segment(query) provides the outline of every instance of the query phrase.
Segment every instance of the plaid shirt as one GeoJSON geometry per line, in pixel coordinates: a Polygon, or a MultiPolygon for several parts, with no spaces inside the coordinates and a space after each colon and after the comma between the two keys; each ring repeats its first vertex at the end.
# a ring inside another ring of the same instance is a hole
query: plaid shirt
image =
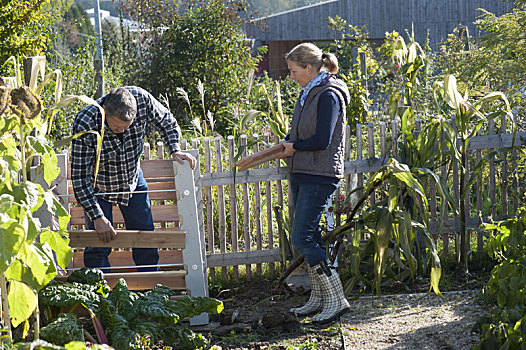
{"type": "MultiPolygon", "coordinates": [[[[95,197],[95,193],[124,192],[131,192],[135,190],[138,178],[140,158],[143,152],[143,146],[147,123],[152,123],[159,132],[169,151],[173,153],[179,150],[179,138],[180,132],[177,122],[169,110],[144,89],[137,87],[125,87],[137,100],[137,113],[130,127],[121,134],[123,140],[106,125],[103,140],[96,186],[94,188],[94,169],[96,157],[96,135],[90,132],[72,141],[71,176],[76,199],[83,207],[92,221],[104,215],[95,197]]],[[[96,106],[92,105],[86,107],[77,114],[73,126],[73,135],[83,131],[95,130],[100,133],[102,120],[102,116],[96,106]]],[[[107,201],[127,206],[131,194],[98,195],[99,197],[107,201]]],[[[103,106],[105,96],[96,101],[103,106]]]]}

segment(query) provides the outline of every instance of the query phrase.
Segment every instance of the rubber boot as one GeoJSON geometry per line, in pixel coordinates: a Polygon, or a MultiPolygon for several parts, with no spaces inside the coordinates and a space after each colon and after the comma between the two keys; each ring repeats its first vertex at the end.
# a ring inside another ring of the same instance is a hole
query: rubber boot
{"type": "Polygon", "coordinates": [[[316,272],[318,276],[321,288],[323,304],[322,311],[312,319],[313,323],[318,324],[323,324],[332,322],[344,314],[350,312],[350,305],[344,295],[343,288],[338,274],[334,268],[330,267],[326,261],[323,261],[316,265],[316,272]]]}
{"type": "Polygon", "coordinates": [[[310,297],[306,304],[300,307],[292,308],[291,307],[290,312],[295,313],[297,316],[302,317],[312,315],[322,310],[322,295],[320,283],[315,267],[308,266],[308,273],[310,282],[311,292],[310,297]]]}

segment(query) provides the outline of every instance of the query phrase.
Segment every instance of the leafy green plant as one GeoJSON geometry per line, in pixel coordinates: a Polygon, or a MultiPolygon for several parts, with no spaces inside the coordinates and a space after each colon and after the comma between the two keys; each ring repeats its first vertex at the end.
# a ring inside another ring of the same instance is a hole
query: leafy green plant
{"type": "Polygon", "coordinates": [[[53,344],[60,345],[64,345],[72,341],[77,340],[81,340],[84,338],[82,328],[77,318],[74,314],[66,313],[61,313],[55,320],[47,325],[41,329],[41,338],[46,340],[53,344]]]}
{"type": "Polygon", "coordinates": [[[488,303],[495,306],[489,312],[478,320],[472,329],[480,334],[480,344],[475,346],[474,349],[523,349],[526,343],[524,336],[526,332],[526,260],[525,256],[526,250],[526,229],[525,220],[526,208],[522,207],[517,217],[506,220],[493,224],[484,224],[483,229],[490,234],[487,240],[488,254],[504,260],[493,268],[490,279],[483,288],[483,296],[488,303]]]}
{"type": "MultiPolygon", "coordinates": [[[[45,59],[36,59],[30,70],[30,86],[22,86],[17,60],[13,57],[15,77],[11,79],[12,90],[6,86],[0,86],[2,99],[0,113],[0,172],[0,236],[3,242],[0,254],[0,265],[3,306],[14,327],[24,322],[25,334],[29,328],[28,319],[37,306],[37,292],[57,275],[57,266],[65,268],[72,259],[67,230],[69,215],[49,189],[45,191],[40,183],[46,183],[49,187],[59,174],[57,163],[57,156],[48,137],[55,113],[76,99],[97,105],[95,101],[84,96],[62,96],[62,80],[60,71],[55,71],[43,76],[42,82],[37,86],[37,76],[45,74],[45,59]],[[55,76],[55,104],[47,110],[46,116],[42,116],[43,106],[39,94],[55,76]],[[52,218],[51,222],[45,227],[37,216],[37,209],[39,216],[52,218]],[[40,165],[32,167],[35,158],[40,159],[40,165]],[[9,283],[7,291],[5,278],[9,283]]],[[[97,158],[99,159],[103,135],[103,129],[99,135],[97,131],[88,131],[97,134],[98,144],[97,158]]],[[[35,337],[38,338],[39,328],[35,327],[35,337]]],[[[82,132],[68,139],[82,136],[82,132]]],[[[101,111],[104,120],[104,111],[98,106],[101,111]]],[[[95,178],[98,170],[98,161],[95,178]]]]}
{"type": "Polygon", "coordinates": [[[339,70],[339,74],[348,87],[351,98],[346,110],[349,125],[353,131],[357,123],[365,123],[369,107],[373,103],[369,98],[369,92],[364,83],[370,79],[376,72],[378,68],[378,63],[373,54],[373,51],[368,41],[368,34],[365,27],[352,26],[339,16],[328,18],[328,28],[334,32],[334,41],[329,45],[329,50],[337,52],[338,56],[339,70]],[[358,50],[358,55],[356,59],[356,63],[353,63],[353,51],[358,50]],[[361,62],[360,54],[364,53],[367,62],[361,62]],[[363,66],[366,66],[366,71],[362,71],[363,66]]]}
{"type": "Polygon", "coordinates": [[[223,305],[219,300],[203,297],[185,297],[174,300],[170,297],[177,295],[172,290],[166,287],[159,285],[149,291],[136,293],[129,291],[124,280],[120,280],[109,294],[106,282],[101,278],[100,271],[92,269],[77,270],[66,282],[54,282],[43,288],[40,293],[40,301],[42,308],[46,310],[46,322],[59,322],[54,320],[56,313],[62,307],[71,307],[74,313],[76,305],[80,305],[92,311],[100,321],[110,345],[118,349],[134,349],[147,335],[154,341],[162,340],[164,344],[177,348],[190,349],[201,348],[207,344],[207,340],[200,334],[196,334],[178,323],[182,319],[204,313],[220,313],[223,309],[223,305]]]}
{"type": "Polygon", "coordinates": [[[54,278],[57,272],[57,264],[64,269],[72,258],[72,254],[68,246],[67,227],[70,217],[50,191],[46,191],[36,180],[39,173],[48,186],[58,176],[57,157],[46,135],[48,125],[41,115],[42,105],[38,96],[31,89],[40,90],[36,86],[36,79],[32,79],[32,87],[22,86],[16,78],[18,85],[12,90],[5,86],[0,86],[3,101],[0,105],[6,106],[0,112],[0,236],[3,242],[0,254],[0,272],[9,282],[8,290],[2,290],[3,296],[7,295],[9,306],[4,303],[4,308],[9,310],[12,323],[15,327],[27,320],[38,304],[36,292],[54,278]],[[43,226],[41,222],[35,215],[37,209],[41,214],[56,217],[56,226],[43,226]],[[40,164],[34,173],[30,169],[35,157],[40,157],[40,164]]]}
{"type": "Polygon", "coordinates": [[[523,306],[506,309],[496,309],[494,314],[486,316],[478,320],[473,327],[474,332],[480,333],[480,343],[472,347],[473,350],[484,350],[501,349],[518,350],[523,349],[526,342],[524,335],[526,332],[526,310],[523,306]]]}

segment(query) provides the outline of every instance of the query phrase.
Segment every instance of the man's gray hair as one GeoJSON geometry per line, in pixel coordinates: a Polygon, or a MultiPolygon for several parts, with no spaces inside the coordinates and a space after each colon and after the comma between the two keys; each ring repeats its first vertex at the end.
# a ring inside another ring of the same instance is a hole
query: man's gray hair
{"type": "Polygon", "coordinates": [[[126,89],[121,87],[121,88],[112,89],[106,96],[103,103],[106,113],[106,117],[116,117],[123,121],[131,121],[135,118],[137,111],[137,104],[136,100],[132,94],[126,89]]]}

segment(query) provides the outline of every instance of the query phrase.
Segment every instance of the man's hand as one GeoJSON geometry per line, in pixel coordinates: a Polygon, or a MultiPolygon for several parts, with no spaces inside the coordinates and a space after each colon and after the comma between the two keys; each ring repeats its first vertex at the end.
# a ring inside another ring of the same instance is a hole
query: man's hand
{"type": "Polygon", "coordinates": [[[93,221],[95,228],[100,240],[106,243],[107,243],[114,239],[118,235],[110,222],[110,221],[103,216],[103,217],[98,218],[93,221]]]}
{"type": "Polygon", "coordinates": [[[285,148],[283,152],[275,158],[280,159],[281,159],[289,157],[293,155],[296,151],[293,147],[293,143],[285,141],[281,142],[281,143],[285,148]]]}
{"type": "Polygon", "coordinates": [[[196,160],[191,154],[178,151],[179,152],[176,152],[172,153],[172,158],[181,164],[184,164],[184,160],[188,160],[189,163],[192,170],[194,169],[196,164],[196,160]]]}

